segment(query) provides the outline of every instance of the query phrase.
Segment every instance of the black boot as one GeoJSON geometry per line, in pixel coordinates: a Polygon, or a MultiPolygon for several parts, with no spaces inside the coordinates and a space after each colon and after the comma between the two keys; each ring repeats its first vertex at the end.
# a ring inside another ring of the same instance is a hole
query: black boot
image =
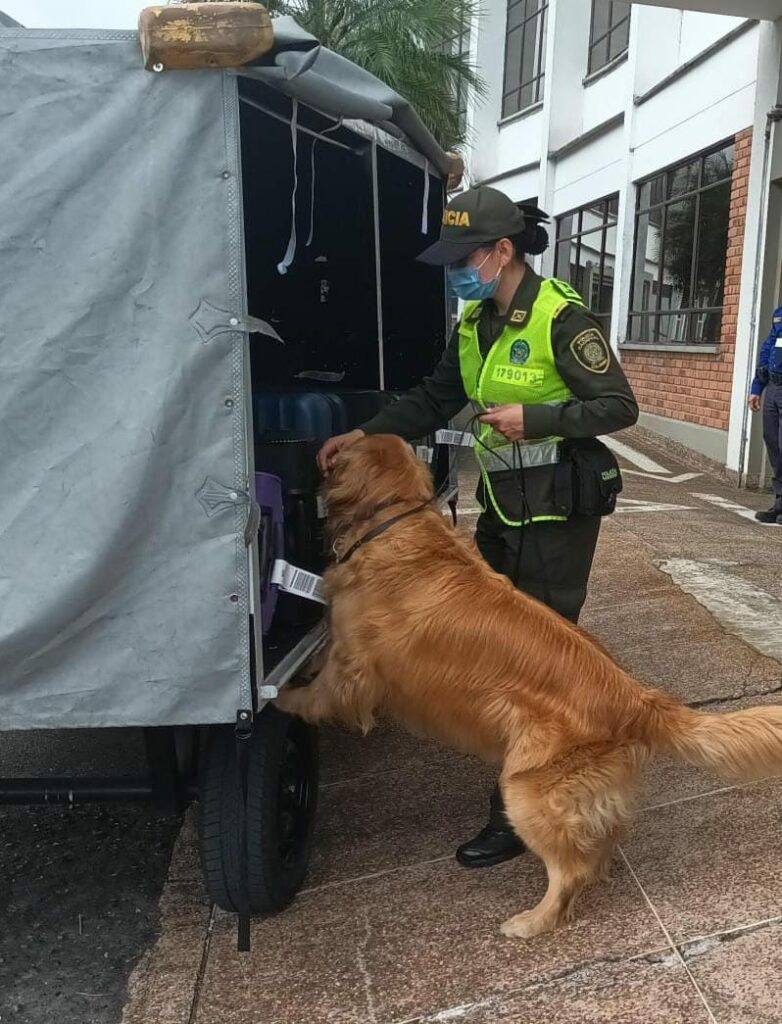
{"type": "Polygon", "coordinates": [[[497,828],[490,824],[481,830],[479,834],[456,850],[456,859],[461,866],[470,868],[489,867],[514,858],[525,852],[526,847],[510,827],[497,828]]]}
{"type": "Polygon", "coordinates": [[[759,522],[766,524],[780,523],[782,516],[782,496],[777,496],[773,506],[766,511],[760,511],[755,514],[755,519],[759,522]]]}

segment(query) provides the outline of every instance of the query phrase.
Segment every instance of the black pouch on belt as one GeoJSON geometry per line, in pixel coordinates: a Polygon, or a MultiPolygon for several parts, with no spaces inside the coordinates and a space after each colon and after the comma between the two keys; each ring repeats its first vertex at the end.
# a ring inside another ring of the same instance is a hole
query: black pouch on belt
{"type": "Polygon", "coordinates": [[[623,485],[621,474],[616,458],[607,446],[594,437],[585,439],[569,439],[562,443],[563,461],[569,461],[572,469],[573,497],[573,513],[588,516],[604,516],[614,513],[618,494],[622,491],[623,485]]]}

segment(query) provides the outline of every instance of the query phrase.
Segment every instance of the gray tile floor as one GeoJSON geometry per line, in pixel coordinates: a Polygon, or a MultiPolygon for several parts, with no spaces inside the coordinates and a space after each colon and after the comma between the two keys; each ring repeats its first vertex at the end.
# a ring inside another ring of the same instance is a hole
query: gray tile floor
{"type": "MultiPolygon", "coordinates": [[[[470,873],[454,864],[453,847],[483,823],[493,771],[473,760],[387,729],[363,739],[329,731],[324,738],[324,779],[316,848],[307,888],[285,913],[254,923],[252,954],[237,955],[234,919],[212,912],[199,899],[191,819],[173,857],[168,899],[185,893],[184,904],[134,977],[123,1024],[445,1024],[579,1024],[590,1021],[617,1024],[766,1024],[782,1022],[782,853],[779,846],[782,785],[770,781],[732,787],[707,774],[663,759],[649,770],[645,800],[631,833],[615,861],[612,880],[583,895],[574,923],[553,934],[522,943],[501,937],[499,922],[540,898],[545,884],[543,866],[531,855],[494,869],[470,873]]],[[[714,491],[752,508],[764,506],[765,496],[738,492],[707,476],[683,485],[628,474],[625,495],[633,499],[694,506],[692,512],[624,513],[605,523],[584,624],[642,679],[718,711],[777,701],[782,682],[780,662],[761,655],[656,566],[674,554],[709,565],[716,559],[738,578],[756,582],[772,603],[782,597],[782,536],[691,496],[690,491],[714,491]]],[[[653,455],[676,475],[689,467],[656,451],[653,455]]],[[[630,432],[624,441],[641,450],[644,443],[630,432]]]]}

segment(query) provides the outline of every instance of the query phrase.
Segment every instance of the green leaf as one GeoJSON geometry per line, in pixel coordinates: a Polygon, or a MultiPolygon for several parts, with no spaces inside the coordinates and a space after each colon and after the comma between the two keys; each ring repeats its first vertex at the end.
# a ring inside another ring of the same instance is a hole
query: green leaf
{"type": "Polygon", "coordinates": [[[289,14],[325,46],[344,56],[382,80],[410,102],[438,141],[446,150],[465,143],[465,101],[469,92],[482,97],[486,89],[467,52],[470,28],[474,31],[480,14],[477,0],[271,0],[266,6],[272,15],[289,14]]]}

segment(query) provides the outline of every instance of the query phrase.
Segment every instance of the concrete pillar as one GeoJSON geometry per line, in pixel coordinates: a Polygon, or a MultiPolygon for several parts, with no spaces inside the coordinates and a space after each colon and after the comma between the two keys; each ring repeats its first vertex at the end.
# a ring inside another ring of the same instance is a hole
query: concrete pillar
{"type": "Polygon", "coordinates": [[[632,86],[628,90],[623,131],[623,149],[628,155],[625,165],[625,180],[619,194],[619,202],[617,226],[617,248],[615,260],[615,275],[612,307],[610,343],[622,359],[618,346],[625,338],[631,298],[630,291],[634,248],[636,193],[633,177],[632,156],[636,109],[633,96],[640,91],[636,85],[641,71],[642,50],[639,44],[647,20],[657,12],[634,10],[631,20],[628,53],[629,74],[628,79],[632,86]]]}
{"type": "Polygon", "coordinates": [[[776,305],[779,282],[777,271],[779,247],[778,221],[769,233],[769,196],[775,206],[774,194],[771,190],[772,169],[780,159],[778,130],[768,130],[767,113],[778,103],[780,95],[780,56],[782,52],[782,24],[763,23],[759,29],[756,88],[753,125],[752,152],[749,178],[738,318],[727,449],[727,469],[738,478],[755,487],[762,478],[763,450],[759,426],[747,412],[746,401],[757,357],[758,345],[767,332],[770,313],[776,305]]]}

